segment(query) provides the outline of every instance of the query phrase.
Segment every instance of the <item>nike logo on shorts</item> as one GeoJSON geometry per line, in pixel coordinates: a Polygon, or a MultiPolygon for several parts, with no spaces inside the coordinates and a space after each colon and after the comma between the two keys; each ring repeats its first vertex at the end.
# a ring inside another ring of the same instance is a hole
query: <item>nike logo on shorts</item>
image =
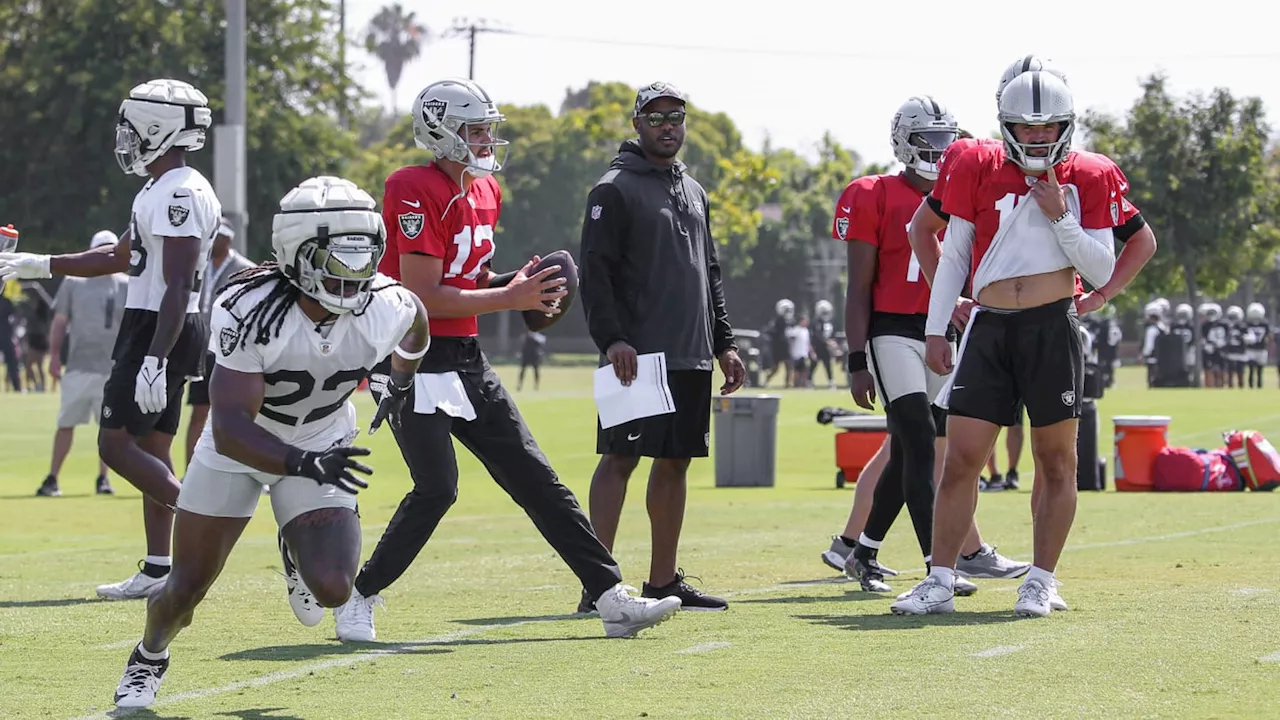
{"type": "Polygon", "coordinates": [[[640,432],[633,435],[628,434],[627,439],[630,443],[631,442],[637,441],[641,436],[640,432]]]}

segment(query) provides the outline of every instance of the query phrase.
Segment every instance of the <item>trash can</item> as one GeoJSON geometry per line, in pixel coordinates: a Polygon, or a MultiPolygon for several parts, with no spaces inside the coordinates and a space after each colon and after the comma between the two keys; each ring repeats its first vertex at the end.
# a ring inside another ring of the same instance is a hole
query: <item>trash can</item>
{"type": "Polygon", "coordinates": [[[839,469],[836,475],[836,488],[842,488],[849,484],[855,484],[860,473],[882,446],[887,435],[887,418],[883,415],[862,414],[834,418],[832,424],[843,431],[835,435],[836,464],[839,469]]]}
{"type": "Polygon", "coordinates": [[[774,395],[716,397],[712,402],[715,438],[715,483],[717,487],[771,487],[775,484],[777,420],[780,396],[774,395]]]}

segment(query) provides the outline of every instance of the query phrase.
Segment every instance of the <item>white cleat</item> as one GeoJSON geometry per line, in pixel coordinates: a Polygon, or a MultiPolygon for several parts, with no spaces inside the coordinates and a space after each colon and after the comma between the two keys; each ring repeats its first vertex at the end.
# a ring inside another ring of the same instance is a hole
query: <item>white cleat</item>
{"type": "Polygon", "coordinates": [[[635,588],[619,583],[608,590],[597,599],[595,605],[605,628],[606,637],[632,637],[641,631],[655,626],[674,616],[681,606],[680,598],[672,596],[656,599],[639,597],[635,588]]]}
{"type": "Polygon", "coordinates": [[[954,595],[953,591],[945,587],[934,577],[928,576],[914,587],[903,597],[891,605],[891,612],[898,615],[913,615],[942,614],[954,612],[954,595]]]}
{"type": "Polygon", "coordinates": [[[319,605],[314,596],[304,583],[296,566],[293,562],[282,534],[278,532],[278,545],[281,555],[284,568],[284,575],[287,586],[287,595],[290,606],[299,622],[306,627],[312,627],[318,624],[324,618],[325,609],[319,605]]]}
{"type": "Polygon", "coordinates": [[[115,692],[114,702],[117,707],[126,708],[144,708],[152,705],[169,664],[169,659],[154,661],[143,658],[136,646],[127,663],[124,674],[115,692]]]}
{"type": "Polygon", "coordinates": [[[1048,587],[1039,580],[1026,579],[1018,589],[1018,599],[1015,604],[1014,608],[1015,616],[1023,618],[1036,618],[1050,616],[1052,609],[1050,600],[1051,593],[1048,587]]]}
{"type": "Polygon", "coordinates": [[[1052,611],[1059,612],[1069,611],[1069,607],[1065,601],[1060,595],[1057,588],[1063,584],[1055,579],[1052,587],[1049,588],[1050,597],[1049,602],[1052,611]]]}
{"type": "MultiPolygon", "coordinates": [[[[952,591],[955,597],[967,597],[976,594],[978,590],[978,586],[974,583],[958,575],[954,578],[952,591]]],[[[902,593],[897,596],[897,600],[906,600],[914,590],[914,589],[902,593]]]]}
{"type": "MultiPolygon", "coordinates": [[[[140,571],[126,580],[116,583],[97,586],[96,593],[101,598],[112,600],[125,600],[145,598],[163,588],[168,575],[155,578],[140,571]]],[[[140,569],[142,565],[140,561],[139,565],[140,569]]]]}
{"type": "Polygon", "coordinates": [[[333,609],[336,625],[336,634],[339,640],[345,642],[374,642],[376,638],[373,616],[374,605],[381,607],[385,606],[380,594],[367,598],[353,588],[351,596],[345,604],[333,609]]]}

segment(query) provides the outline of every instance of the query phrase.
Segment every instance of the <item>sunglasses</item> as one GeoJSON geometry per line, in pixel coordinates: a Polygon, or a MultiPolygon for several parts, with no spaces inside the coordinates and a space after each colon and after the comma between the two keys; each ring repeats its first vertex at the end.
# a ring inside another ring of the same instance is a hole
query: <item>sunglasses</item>
{"type": "Polygon", "coordinates": [[[668,121],[674,126],[678,126],[683,125],[686,117],[686,112],[683,110],[674,110],[665,113],[659,112],[652,112],[640,114],[637,117],[641,118],[651,127],[655,128],[660,127],[663,123],[668,121]]]}

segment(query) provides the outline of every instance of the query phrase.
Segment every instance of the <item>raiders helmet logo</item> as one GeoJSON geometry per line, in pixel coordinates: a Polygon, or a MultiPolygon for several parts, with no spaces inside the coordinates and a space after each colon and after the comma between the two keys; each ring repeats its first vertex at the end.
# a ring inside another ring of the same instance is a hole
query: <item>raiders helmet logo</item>
{"type": "Polygon", "coordinates": [[[167,209],[168,219],[172,226],[179,227],[185,223],[190,213],[189,208],[174,205],[170,205],[167,209]]]}
{"type": "Polygon", "coordinates": [[[840,240],[845,240],[849,226],[849,217],[840,217],[836,219],[835,225],[837,234],[840,240]]]}
{"type": "Polygon", "coordinates": [[[407,239],[415,239],[421,232],[424,226],[425,216],[421,213],[405,213],[398,216],[399,227],[407,239]]]}
{"type": "Polygon", "coordinates": [[[1064,405],[1069,406],[1074,404],[1076,395],[1074,391],[1066,391],[1061,394],[1061,399],[1064,405]]]}
{"type": "Polygon", "coordinates": [[[1110,203],[1110,214],[1113,225],[1118,225],[1120,216],[1120,208],[1118,203],[1114,201],[1110,203]]]}
{"type": "Polygon", "coordinates": [[[219,347],[224,357],[230,356],[234,351],[240,340],[240,336],[237,330],[228,327],[221,330],[219,334],[219,347]]]}
{"type": "Polygon", "coordinates": [[[424,100],[422,107],[422,120],[430,127],[436,127],[442,122],[448,106],[447,100],[433,99],[424,100]]]}

